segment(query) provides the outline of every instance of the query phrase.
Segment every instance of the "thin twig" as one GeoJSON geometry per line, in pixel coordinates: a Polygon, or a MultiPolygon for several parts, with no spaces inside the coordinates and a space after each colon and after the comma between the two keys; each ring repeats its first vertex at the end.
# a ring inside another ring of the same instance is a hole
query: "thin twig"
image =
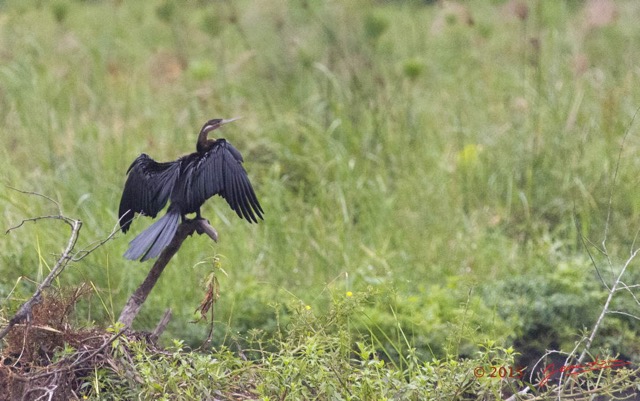
{"type": "Polygon", "coordinates": [[[68,224],[72,226],[72,223],[69,223],[73,220],[62,215],[46,215],[30,218],[24,219],[18,224],[9,228],[5,231],[5,235],[21,227],[28,222],[34,222],[45,219],[55,219],[64,221],[68,224]]]}
{"type": "Polygon", "coordinates": [[[630,130],[640,109],[640,107],[638,107],[635,112],[626,128],[619,150],[614,172],[613,181],[611,186],[610,191],[608,202],[607,213],[606,221],[604,229],[604,234],[602,244],[604,250],[606,251],[606,243],[608,236],[609,229],[612,210],[613,194],[615,189],[623,152],[627,137],[629,136],[630,130]]]}
{"type": "Polygon", "coordinates": [[[581,224],[577,216],[577,213],[575,209],[575,202],[574,205],[574,222],[577,232],[582,244],[588,255],[599,279],[603,286],[609,290],[609,286],[605,281],[602,276],[595,260],[588,246],[587,247],[588,243],[592,243],[583,235],[582,236],[581,224]]]}
{"type": "Polygon", "coordinates": [[[612,286],[604,306],[599,317],[596,322],[588,339],[584,349],[578,359],[578,363],[582,363],[586,355],[589,350],[592,343],[609,308],[609,306],[618,286],[621,282],[621,279],[625,272],[627,268],[635,258],[640,249],[636,249],[627,260],[620,272],[617,279],[612,286]]]}
{"type": "Polygon", "coordinates": [[[49,201],[55,205],[56,205],[57,211],[58,211],[58,215],[63,215],[62,210],[60,205],[57,201],[50,197],[36,192],[22,190],[6,185],[7,187],[8,188],[15,191],[23,194],[36,196],[41,197],[49,201]]]}
{"type": "Polygon", "coordinates": [[[73,262],[77,262],[83,259],[91,253],[107,242],[115,237],[119,231],[119,223],[116,223],[110,234],[105,238],[98,241],[93,242],[94,245],[87,247],[76,252],[73,258],[73,262]]]}
{"type": "Polygon", "coordinates": [[[640,320],[640,317],[637,316],[623,311],[619,311],[611,310],[613,311],[608,311],[608,314],[617,314],[625,316],[638,320],[640,320]]]}

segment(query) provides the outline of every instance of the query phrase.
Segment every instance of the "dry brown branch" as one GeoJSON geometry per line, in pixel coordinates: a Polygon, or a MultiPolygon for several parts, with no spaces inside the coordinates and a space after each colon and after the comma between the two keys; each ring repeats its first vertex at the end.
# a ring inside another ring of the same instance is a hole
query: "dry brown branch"
{"type": "Polygon", "coordinates": [[[127,302],[120,315],[118,322],[122,323],[126,327],[130,327],[133,321],[138,314],[143,304],[159,278],[161,274],[171,259],[180,248],[184,240],[195,232],[199,234],[206,233],[212,240],[217,241],[218,237],[216,230],[204,219],[197,219],[193,220],[188,220],[180,224],[171,242],[162,252],[156,261],[143,282],[131,296],[127,302]]]}
{"type": "Polygon", "coordinates": [[[58,213],[58,215],[63,215],[62,210],[60,205],[57,201],[50,197],[36,192],[30,191],[21,190],[7,185],[7,188],[20,193],[44,198],[52,203],[56,206],[58,213]]]}
{"type": "Polygon", "coordinates": [[[54,279],[59,276],[67,265],[73,258],[72,253],[78,238],[79,232],[82,226],[81,220],[76,220],[60,215],[57,216],[47,216],[39,218],[23,220],[20,224],[9,229],[8,232],[21,226],[27,221],[36,221],[41,219],[50,218],[62,220],[71,227],[71,233],[66,246],[56,263],[44,280],[38,286],[32,297],[24,303],[21,306],[14,316],[10,320],[6,327],[0,331],[0,339],[4,338],[15,324],[25,321],[30,322],[32,311],[34,306],[42,301],[42,294],[45,289],[49,287],[54,279]]]}
{"type": "Polygon", "coordinates": [[[106,238],[93,242],[92,245],[77,251],[74,255],[72,261],[77,262],[83,259],[97,249],[103,245],[110,240],[114,238],[119,231],[119,221],[114,227],[111,232],[106,238]]]}
{"type": "Polygon", "coordinates": [[[82,221],[74,219],[64,216],[59,203],[48,196],[40,194],[35,192],[25,191],[9,187],[11,189],[24,194],[41,197],[53,203],[57,207],[58,214],[54,215],[48,215],[24,219],[18,224],[11,227],[6,230],[6,235],[21,227],[28,222],[36,222],[46,219],[61,220],[71,228],[71,232],[67,244],[62,253],[49,273],[45,278],[38,286],[32,297],[22,304],[18,310],[5,327],[0,332],[0,339],[3,339],[17,323],[25,322],[30,323],[33,307],[42,301],[42,295],[43,291],[51,286],[52,281],[60,275],[68,264],[82,259],[109,240],[114,237],[117,231],[117,225],[112,231],[110,235],[105,239],[98,241],[97,244],[86,249],[75,252],[74,251],[82,225],[82,221]]]}
{"type": "Polygon", "coordinates": [[[151,341],[156,342],[165,330],[167,326],[170,321],[172,314],[172,309],[168,308],[165,312],[162,318],[152,333],[150,337],[151,341]]]}

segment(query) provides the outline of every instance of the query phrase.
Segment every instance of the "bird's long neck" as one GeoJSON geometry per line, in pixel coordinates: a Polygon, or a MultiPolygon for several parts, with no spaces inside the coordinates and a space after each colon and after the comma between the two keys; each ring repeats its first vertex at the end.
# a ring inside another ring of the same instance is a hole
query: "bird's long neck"
{"type": "Polygon", "coordinates": [[[197,147],[196,148],[198,152],[204,152],[210,149],[211,147],[215,141],[215,139],[208,139],[208,134],[210,130],[205,128],[200,131],[200,132],[197,143],[197,147]]]}

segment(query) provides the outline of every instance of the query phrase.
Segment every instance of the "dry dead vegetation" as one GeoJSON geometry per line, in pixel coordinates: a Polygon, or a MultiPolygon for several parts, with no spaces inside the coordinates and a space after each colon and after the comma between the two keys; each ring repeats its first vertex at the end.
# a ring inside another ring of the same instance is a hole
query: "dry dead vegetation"
{"type": "Polygon", "coordinates": [[[15,325],[5,338],[5,346],[0,357],[0,387],[7,390],[0,395],[0,400],[5,401],[32,399],[55,400],[67,400],[77,398],[84,381],[97,368],[107,365],[115,366],[110,355],[110,346],[114,336],[102,330],[74,328],[69,322],[69,317],[77,300],[89,291],[88,287],[84,286],[69,294],[57,294],[52,291],[46,292],[42,299],[33,309],[30,321],[15,325]]]}
{"type": "MultiPolygon", "coordinates": [[[[87,399],[87,395],[95,396],[102,391],[105,399],[119,399],[117,395],[112,395],[104,382],[111,382],[118,386],[127,386],[122,392],[131,393],[144,381],[136,367],[136,355],[142,351],[148,358],[171,358],[172,354],[156,345],[157,333],[130,330],[123,327],[118,331],[114,329],[80,328],[74,326],[72,316],[76,303],[94,291],[89,286],[85,285],[74,291],[62,294],[54,290],[46,291],[40,303],[34,306],[29,323],[15,324],[4,339],[5,345],[0,355],[0,401],[46,400],[51,401],[64,401],[76,399],[87,399]]],[[[226,394],[237,400],[254,398],[253,381],[245,379],[230,388],[226,388],[226,394]]],[[[221,399],[228,399],[221,392],[221,399]]]]}
{"type": "Polygon", "coordinates": [[[127,345],[134,341],[153,353],[163,353],[154,344],[168,323],[170,312],[165,315],[153,332],[136,332],[129,329],[132,323],[163,270],[188,236],[196,232],[200,234],[205,233],[216,241],[218,233],[204,220],[192,221],[181,224],[173,240],[160,255],[143,284],[132,295],[122,312],[115,329],[82,328],[76,327],[69,321],[78,301],[93,292],[93,288],[87,284],[71,291],[61,292],[52,287],[53,280],[60,276],[69,263],[79,261],[111,239],[117,231],[117,225],[107,238],[97,242],[84,249],[77,250],[76,245],[82,225],[82,221],[66,217],[58,203],[46,196],[32,192],[18,191],[25,194],[41,197],[54,204],[58,210],[57,214],[25,219],[15,226],[8,229],[7,234],[29,222],[37,223],[42,220],[60,220],[72,229],[66,245],[50,272],[37,287],[34,295],[23,303],[12,318],[7,320],[0,331],[0,341],[5,341],[0,356],[0,390],[0,401],[29,400],[61,400],[78,399],[84,393],[91,376],[101,369],[120,375],[123,369],[130,370],[128,377],[140,381],[132,368],[133,358],[127,345]]]}

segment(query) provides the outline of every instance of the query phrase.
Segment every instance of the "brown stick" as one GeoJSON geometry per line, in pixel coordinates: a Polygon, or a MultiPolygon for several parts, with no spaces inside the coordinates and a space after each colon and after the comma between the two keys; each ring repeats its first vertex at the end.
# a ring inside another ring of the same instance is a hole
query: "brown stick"
{"type": "Polygon", "coordinates": [[[9,332],[13,326],[24,321],[31,322],[33,307],[42,302],[42,295],[44,290],[50,286],[52,281],[59,276],[68,264],[73,258],[72,253],[76,244],[82,224],[81,220],[75,220],[64,216],[61,214],[56,216],[46,216],[28,219],[23,220],[18,226],[8,229],[7,233],[21,226],[28,221],[36,221],[47,218],[62,220],[72,228],[71,234],[65,249],[53,268],[38,287],[32,297],[23,304],[5,327],[0,332],[0,339],[4,338],[9,332]]]}
{"type": "Polygon", "coordinates": [[[151,341],[155,343],[165,330],[171,318],[172,314],[172,309],[168,308],[165,312],[162,318],[152,333],[150,337],[151,341]]]}
{"type": "Polygon", "coordinates": [[[171,242],[162,252],[154,264],[144,281],[130,297],[118,318],[118,322],[130,327],[133,321],[138,314],[143,304],[165,268],[173,256],[177,253],[185,239],[196,231],[200,234],[205,233],[213,240],[217,242],[218,237],[215,229],[209,225],[208,221],[203,219],[198,219],[194,220],[188,220],[180,224],[171,242]]]}

